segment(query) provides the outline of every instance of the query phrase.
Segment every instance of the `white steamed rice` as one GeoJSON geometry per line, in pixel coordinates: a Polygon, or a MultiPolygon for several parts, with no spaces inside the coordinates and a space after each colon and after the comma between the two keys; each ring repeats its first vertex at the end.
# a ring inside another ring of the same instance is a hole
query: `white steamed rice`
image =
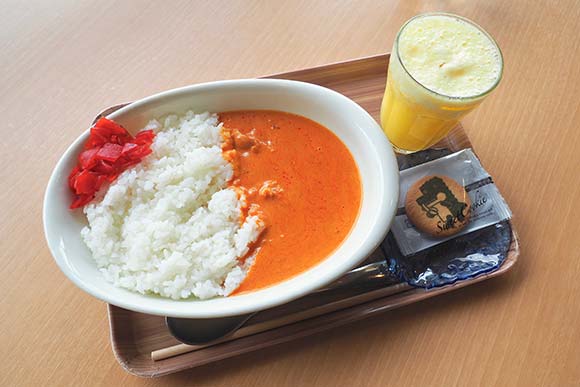
{"type": "Polygon", "coordinates": [[[82,231],[82,236],[106,279],[118,286],[145,294],[152,293],[175,299],[194,297],[203,299],[230,294],[243,281],[250,262],[239,260],[248,253],[249,245],[256,240],[261,230],[261,222],[256,216],[249,216],[241,223],[241,200],[233,190],[226,187],[233,174],[232,166],[222,158],[220,127],[216,114],[188,112],[184,117],[170,116],[161,122],[151,121],[145,129],[153,129],[157,134],[152,145],[153,152],[139,164],[121,174],[102,196],[83,208],[89,223],[82,231]]]}

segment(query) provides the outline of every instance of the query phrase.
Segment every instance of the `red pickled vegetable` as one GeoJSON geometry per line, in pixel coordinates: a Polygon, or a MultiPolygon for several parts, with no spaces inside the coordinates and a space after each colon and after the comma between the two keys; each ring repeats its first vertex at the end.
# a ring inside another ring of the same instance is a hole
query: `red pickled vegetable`
{"type": "Polygon", "coordinates": [[[84,169],[89,169],[96,165],[98,161],[96,157],[97,153],[100,150],[97,148],[91,148],[93,149],[88,149],[82,152],[79,156],[79,163],[81,168],[84,169]]]}
{"type": "Polygon", "coordinates": [[[81,169],[78,165],[74,167],[69,176],[68,180],[68,184],[70,188],[74,190],[74,185],[77,177],[81,170],[81,169]]]}
{"type": "Polygon", "coordinates": [[[111,163],[101,160],[99,160],[98,163],[93,169],[95,172],[103,175],[107,175],[111,174],[115,172],[115,168],[113,167],[111,163]]]}
{"type": "Polygon", "coordinates": [[[108,142],[108,137],[107,133],[94,127],[92,129],[91,127],[89,139],[85,144],[84,149],[92,149],[96,147],[99,147],[103,145],[108,142]]]}
{"type": "Polygon", "coordinates": [[[135,143],[140,145],[151,144],[155,136],[154,132],[151,130],[146,130],[138,133],[135,138],[135,143]]]}
{"type": "Polygon", "coordinates": [[[144,157],[152,152],[150,147],[155,136],[154,132],[150,130],[140,132],[134,137],[120,125],[113,121],[103,117],[98,120],[91,129],[89,138],[85,144],[84,149],[79,156],[77,165],[72,170],[68,179],[68,184],[75,196],[70,208],[73,209],[81,207],[89,203],[95,196],[96,192],[107,182],[112,182],[126,169],[140,162],[144,157]]]}
{"type": "Polygon", "coordinates": [[[96,155],[99,160],[114,162],[118,160],[121,154],[123,148],[121,145],[113,143],[106,143],[99,149],[96,155]]]}
{"type": "Polygon", "coordinates": [[[137,146],[137,144],[133,143],[127,143],[125,144],[124,144],[121,152],[121,156],[125,156],[131,153],[131,150],[136,148],[137,146]]]}
{"type": "Polygon", "coordinates": [[[111,135],[115,134],[121,136],[127,136],[131,139],[131,135],[120,125],[115,122],[104,117],[101,117],[94,125],[95,128],[100,128],[105,130],[111,135]]]}
{"type": "Polygon", "coordinates": [[[135,148],[131,150],[128,154],[132,159],[137,158],[142,158],[152,152],[149,146],[147,145],[140,145],[135,148]]]}
{"type": "Polygon", "coordinates": [[[91,194],[95,192],[95,188],[97,183],[97,175],[92,173],[88,170],[85,169],[78,174],[75,180],[74,185],[74,189],[76,193],[81,194],[91,194]]]}

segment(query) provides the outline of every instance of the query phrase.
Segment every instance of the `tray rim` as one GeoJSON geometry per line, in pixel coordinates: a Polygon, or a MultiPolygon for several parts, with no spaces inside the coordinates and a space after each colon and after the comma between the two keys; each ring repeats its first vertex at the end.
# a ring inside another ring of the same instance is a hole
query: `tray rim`
{"type": "MultiPolygon", "coordinates": [[[[512,238],[507,256],[499,268],[494,271],[482,274],[467,280],[457,281],[451,284],[427,290],[420,288],[412,287],[399,293],[363,303],[311,319],[315,320],[328,316],[339,316],[347,310],[351,310],[357,307],[361,309],[375,304],[378,306],[372,312],[357,318],[352,318],[308,330],[299,335],[295,335],[288,339],[272,343],[268,347],[320,332],[367,318],[376,314],[401,307],[459,289],[485,280],[503,275],[513,268],[518,259],[520,251],[520,239],[511,218],[508,222],[511,228],[512,238]],[[379,306],[386,299],[400,300],[396,303],[379,306]]],[[[122,354],[123,350],[118,339],[119,333],[115,323],[115,317],[117,310],[125,311],[126,310],[107,303],[107,311],[109,323],[109,334],[112,350],[116,359],[124,370],[135,376],[149,378],[162,376],[214,362],[221,359],[211,359],[206,362],[199,362],[179,368],[168,370],[162,370],[159,366],[146,370],[134,369],[122,354]]],[[[372,65],[376,63],[385,63],[390,57],[390,53],[381,53],[383,54],[372,55],[299,69],[262,76],[255,78],[279,78],[299,76],[303,73],[330,70],[336,68],[353,66],[363,64],[372,65]]],[[[129,103],[125,103],[106,108],[99,113],[95,119],[107,114],[129,103]]],[[[258,333],[254,336],[270,332],[270,331],[258,333]]],[[[250,352],[256,349],[250,349],[242,353],[250,352]]],[[[281,327],[271,330],[275,331],[285,327],[281,327]]],[[[237,341],[247,339],[247,337],[236,340],[237,341]]],[[[223,356],[224,359],[232,356],[223,356]]],[[[126,311],[131,314],[136,312],[126,311]]],[[[186,353],[178,356],[186,356],[186,353]]]]}

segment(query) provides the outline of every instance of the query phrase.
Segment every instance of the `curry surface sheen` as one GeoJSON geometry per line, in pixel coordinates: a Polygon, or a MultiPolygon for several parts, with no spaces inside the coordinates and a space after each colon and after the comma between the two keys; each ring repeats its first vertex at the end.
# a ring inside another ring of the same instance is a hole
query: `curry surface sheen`
{"type": "Polygon", "coordinates": [[[224,123],[225,152],[234,165],[235,175],[231,184],[245,191],[249,206],[248,212],[258,211],[265,224],[266,228],[256,246],[255,260],[247,276],[234,294],[260,289],[288,279],[314,266],[332,253],[347,236],[357,217],[361,201],[361,186],[359,174],[355,161],[347,148],[336,135],[323,126],[305,117],[283,112],[258,110],[227,112],[219,114],[220,121],[224,123]],[[256,203],[259,207],[251,208],[256,203]]]}

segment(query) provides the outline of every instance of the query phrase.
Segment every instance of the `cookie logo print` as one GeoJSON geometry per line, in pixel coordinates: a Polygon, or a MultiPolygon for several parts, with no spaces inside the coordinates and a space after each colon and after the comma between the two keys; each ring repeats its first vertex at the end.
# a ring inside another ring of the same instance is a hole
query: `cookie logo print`
{"type": "Polygon", "coordinates": [[[433,177],[420,186],[421,195],[416,200],[417,203],[428,218],[438,218],[437,227],[440,231],[448,230],[454,228],[457,222],[462,223],[466,220],[468,204],[458,200],[452,191],[442,179],[438,177],[433,177]]]}

